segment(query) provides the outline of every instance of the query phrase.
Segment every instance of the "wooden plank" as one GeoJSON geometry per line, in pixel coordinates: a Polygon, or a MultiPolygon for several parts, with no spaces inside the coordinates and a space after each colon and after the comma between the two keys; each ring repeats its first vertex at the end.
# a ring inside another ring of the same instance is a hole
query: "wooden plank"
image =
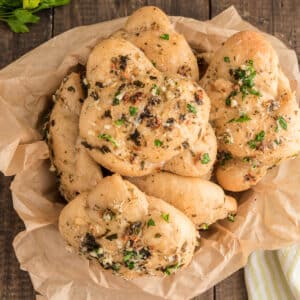
{"type": "Polygon", "coordinates": [[[240,270],[233,274],[231,276],[224,280],[219,284],[215,286],[215,299],[218,300],[246,300],[247,298],[247,294],[244,281],[244,274],[243,269],[240,269],[240,270]]]}
{"type": "Polygon", "coordinates": [[[126,0],[121,1],[101,0],[78,0],[71,5],[60,8],[60,10],[55,10],[54,17],[54,36],[76,26],[85,25],[108,20],[129,15],[138,8],[147,5],[154,5],[163,9],[167,14],[174,15],[180,15],[197,18],[203,20],[208,19],[209,15],[209,0],[205,0],[195,1],[192,6],[190,1],[153,0],[147,1],[142,1],[136,0],[132,1],[126,0]]]}
{"type": "Polygon", "coordinates": [[[272,4],[272,0],[259,1],[239,0],[234,0],[230,1],[226,0],[215,1],[211,0],[211,12],[212,18],[233,4],[241,16],[247,21],[256,26],[260,29],[266,32],[272,33],[273,25],[272,4]]]}
{"type": "Polygon", "coordinates": [[[0,69],[6,65],[37,46],[51,38],[52,34],[52,11],[50,10],[39,12],[40,20],[38,24],[29,25],[31,31],[28,33],[17,34],[10,31],[6,24],[2,23],[0,25],[0,49],[1,47],[0,56],[0,69]]]}
{"type": "Polygon", "coordinates": [[[294,49],[297,53],[298,59],[300,58],[300,28],[299,23],[300,9],[299,0],[273,0],[273,33],[276,37],[280,39],[289,47],[294,49]]]}
{"type": "Polygon", "coordinates": [[[0,174],[0,221],[1,219],[0,233],[0,299],[34,299],[34,293],[31,282],[27,273],[20,270],[20,266],[16,259],[12,245],[12,241],[17,234],[24,229],[24,225],[17,215],[13,208],[11,194],[9,188],[12,178],[10,177],[6,177],[0,174]]]}
{"type": "MultiPolygon", "coordinates": [[[[23,223],[19,218],[13,208],[9,187],[11,179],[0,174],[0,222],[1,220],[0,230],[0,299],[35,299],[35,294],[29,277],[27,273],[20,270],[19,264],[15,256],[12,245],[13,238],[24,229],[23,223]]],[[[48,10],[40,13],[40,23],[30,26],[30,33],[16,34],[10,31],[6,24],[0,23],[0,68],[5,66],[25,53],[51,38],[52,34],[52,11],[48,10]]]]}

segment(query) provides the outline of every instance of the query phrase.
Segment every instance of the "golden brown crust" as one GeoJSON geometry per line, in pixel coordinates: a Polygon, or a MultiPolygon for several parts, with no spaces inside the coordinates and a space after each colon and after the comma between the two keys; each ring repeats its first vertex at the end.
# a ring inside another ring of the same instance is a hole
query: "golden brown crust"
{"type": "Polygon", "coordinates": [[[216,159],[217,149],[217,143],[215,134],[210,124],[208,124],[206,129],[199,139],[191,146],[187,145],[185,150],[170,160],[163,166],[163,170],[176,174],[183,176],[198,177],[209,180],[216,159]]]}
{"type": "Polygon", "coordinates": [[[173,75],[166,75],[158,71],[139,49],[127,41],[120,39],[111,38],[100,43],[91,53],[87,65],[87,81],[90,86],[88,98],[84,102],[80,118],[80,135],[87,143],[91,149],[90,153],[95,160],[112,171],[129,176],[139,176],[148,174],[159,168],[167,161],[182,151],[184,143],[194,144],[198,135],[207,124],[210,104],[205,92],[194,82],[182,77],[173,75]]]}
{"type": "MultiPolygon", "coordinates": [[[[222,166],[222,170],[217,172],[220,181],[225,189],[236,190],[242,190],[257,183],[265,173],[264,169],[272,166],[285,159],[289,158],[300,150],[300,130],[299,109],[294,94],[291,90],[288,80],[279,67],[278,58],[273,48],[260,33],[247,31],[237,33],[226,41],[224,45],[215,54],[201,83],[211,99],[212,106],[210,118],[216,132],[218,143],[218,150],[222,153],[227,153],[233,160],[242,161],[255,161],[254,168],[264,168],[260,170],[256,170],[250,173],[243,173],[242,179],[229,184],[228,179],[221,176],[230,176],[230,170],[226,170],[227,162],[222,166]],[[255,172],[257,176],[250,181],[246,179],[255,172]]],[[[234,170],[232,164],[227,167],[234,170]]],[[[235,177],[238,173],[234,171],[235,177]]]]}
{"type": "Polygon", "coordinates": [[[72,73],[64,78],[63,82],[54,97],[56,101],[50,116],[49,125],[49,130],[48,143],[51,150],[51,159],[52,163],[55,168],[60,180],[60,190],[63,196],[69,201],[82,192],[87,191],[96,185],[102,177],[101,168],[91,159],[86,150],[81,144],[81,140],[78,137],[79,131],[78,126],[79,120],[79,116],[84,96],[80,82],[80,76],[76,73],[72,73]]]}
{"type": "Polygon", "coordinates": [[[165,172],[160,172],[141,177],[131,178],[128,179],[144,192],[149,195],[160,198],[174,206],[188,216],[199,229],[204,224],[211,224],[217,221],[217,220],[226,218],[229,213],[236,213],[237,207],[236,200],[225,195],[221,187],[209,181],[198,178],[185,177],[165,172]]]}
{"type": "Polygon", "coordinates": [[[193,225],[187,217],[175,208],[160,199],[147,196],[130,183],[124,180],[118,175],[104,178],[89,194],[85,193],[77,197],[62,210],[59,220],[59,230],[66,241],[76,250],[106,269],[110,269],[127,279],[145,275],[155,275],[159,276],[168,275],[189,264],[192,258],[196,242],[196,232],[193,225]]]}
{"type": "Polygon", "coordinates": [[[151,6],[146,6],[137,10],[128,18],[127,22],[122,30],[114,34],[115,37],[122,37],[134,44],[143,51],[150,61],[152,61],[157,69],[168,74],[178,74],[182,76],[198,80],[199,76],[198,70],[197,61],[190,47],[184,37],[184,36],[176,32],[171,24],[167,15],[157,7],[151,6]]]}

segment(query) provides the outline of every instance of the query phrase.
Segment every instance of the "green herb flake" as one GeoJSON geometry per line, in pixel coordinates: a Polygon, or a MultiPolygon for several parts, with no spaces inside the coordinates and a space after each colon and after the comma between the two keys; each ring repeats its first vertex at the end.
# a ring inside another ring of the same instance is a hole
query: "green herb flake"
{"type": "Polygon", "coordinates": [[[227,56],[224,57],[224,62],[229,63],[230,63],[230,58],[227,56]]]}
{"type": "Polygon", "coordinates": [[[120,263],[113,263],[111,267],[112,269],[113,270],[117,272],[119,271],[121,267],[120,263]]]}
{"type": "Polygon", "coordinates": [[[265,136],[265,131],[264,130],[260,131],[257,135],[256,134],[255,141],[260,142],[264,140],[265,136]]]}
{"type": "Polygon", "coordinates": [[[155,83],[151,88],[151,93],[153,96],[160,95],[160,89],[155,83]]]}
{"type": "Polygon", "coordinates": [[[154,226],[156,225],[154,220],[153,219],[149,219],[147,223],[147,227],[154,226]]]}
{"type": "Polygon", "coordinates": [[[201,158],[201,163],[204,164],[208,164],[211,160],[209,154],[210,153],[204,153],[201,158]]]}
{"type": "Polygon", "coordinates": [[[170,275],[174,273],[178,270],[180,266],[179,263],[176,263],[176,264],[168,266],[163,269],[163,271],[166,275],[170,275]]]}
{"type": "Polygon", "coordinates": [[[169,222],[169,214],[162,213],[161,216],[168,224],[169,222]]]}
{"type": "Polygon", "coordinates": [[[133,106],[130,106],[129,108],[129,112],[131,116],[135,116],[137,114],[138,110],[138,108],[133,106]]]}
{"type": "Polygon", "coordinates": [[[228,221],[233,222],[235,221],[236,214],[233,214],[229,213],[227,217],[228,221]]]}
{"type": "Polygon", "coordinates": [[[256,138],[247,142],[248,146],[252,149],[256,149],[257,147],[257,143],[262,142],[264,140],[265,136],[265,131],[263,130],[259,132],[255,137],[256,138]]]}
{"type": "Polygon", "coordinates": [[[278,122],[278,123],[282,129],[287,130],[287,123],[285,119],[283,118],[285,117],[279,116],[277,120],[278,122]]]}
{"type": "Polygon", "coordinates": [[[117,126],[122,126],[124,124],[125,120],[123,119],[119,119],[117,120],[113,123],[117,126]]]}
{"type": "Polygon", "coordinates": [[[247,95],[251,94],[260,97],[262,96],[261,93],[254,88],[254,79],[256,75],[256,71],[254,68],[253,64],[253,60],[248,60],[245,65],[234,70],[230,70],[230,73],[238,83],[240,87],[239,88],[239,92],[243,93],[242,94],[242,99],[244,100],[247,95]]]}
{"type": "Polygon", "coordinates": [[[153,236],[156,238],[160,238],[162,235],[159,233],[157,233],[153,236]]]}
{"type": "Polygon", "coordinates": [[[187,110],[192,113],[195,114],[197,113],[197,111],[195,107],[189,103],[187,105],[187,110]]]}
{"type": "Polygon", "coordinates": [[[115,233],[116,234],[112,234],[108,236],[106,236],[106,239],[111,241],[117,239],[118,237],[119,236],[115,233]]]}
{"type": "Polygon", "coordinates": [[[248,163],[252,160],[251,159],[250,157],[244,157],[243,160],[243,162],[248,163]]]}
{"type": "Polygon", "coordinates": [[[160,34],[160,38],[164,40],[169,40],[169,34],[165,33],[161,35],[160,34]]]}
{"type": "Polygon", "coordinates": [[[235,122],[240,123],[246,122],[252,119],[246,114],[242,114],[239,118],[234,118],[227,122],[231,123],[235,122]]]}
{"type": "Polygon", "coordinates": [[[201,223],[200,230],[204,230],[205,231],[209,229],[209,225],[207,223],[203,223],[202,225],[201,223]]]}
{"type": "Polygon", "coordinates": [[[238,94],[239,93],[235,90],[233,90],[228,96],[225,101],[226,106],[231,106],[232,98],[238,94]]]}
{"type": "Polygon", "coordinates": [[[97,137],[104,140],[108,142],[110,142],[116,147],[118,147],[118,145],[114,138],[110,135],[106,134],[101,134],[97,137]]]}
{"type": "Polygon", "coordinates": [[[160,147],[164,144],[163,143],[161,140],[157,139],[154,140],[154,144],[156,147],[160,147]]]}

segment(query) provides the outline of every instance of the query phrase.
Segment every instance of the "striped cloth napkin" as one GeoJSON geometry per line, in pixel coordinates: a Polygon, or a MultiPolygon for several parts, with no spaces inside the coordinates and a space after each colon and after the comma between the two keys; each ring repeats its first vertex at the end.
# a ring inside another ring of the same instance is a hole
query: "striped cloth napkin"
{"type": "Polygon", "coordinates": [[[271,251],[260,250],[251,254],[249,258],[248,263],[245,268],[245,278],[248,295],[249,300],[296,300],[300,299],[300,245],[294,245],[281,250],[271,251]]]}

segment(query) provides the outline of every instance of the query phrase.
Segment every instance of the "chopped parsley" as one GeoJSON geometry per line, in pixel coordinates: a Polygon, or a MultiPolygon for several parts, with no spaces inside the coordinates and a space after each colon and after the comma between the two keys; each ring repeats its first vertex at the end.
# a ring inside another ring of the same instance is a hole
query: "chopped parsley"
{"type": "Polygon", "coordinates": [[[233,214],[229,213],[227,217],[228,221],[233,222],[235,221],[235,218],[236,214],[233,214]]]}
{"type": "Polygon", "coordinates": [[[151,88],[151,93],[153,96],[158,95],[160,95],[160,89],[155,83],[151,88]]]}
{"type": "Polygon", "coordinates": [[[154,226],[156,225],[154,220],[153,219],[149,219],[147,223],[147,227],[154,226]]]}
{"type": "Polygon", "coordinates": [[[252,160],[251,159],[250,157],[245,157],[241,160],[243,160],[243,162],[248,163],[252,160]]]}
{"type": "Polygon", "coordinates": [[[119,236],[115,233],[113,234],[112,234],[108,236],[106,236],[106,239],[111,241],[117,239],[118,237],[119,236]]]}
{"type": "Polygon", "coordinates": [[[165,33],[161,35],[160,34],[160,38],[164,40],[169,40],[169,34],[165,33]]]}
{"type": "Polygon", "coordinates": [[[235,122],[240,123],[246,122],[252,119],[246,114],[240,114],[242,115],[238,118],[234,118],[227,122],[231,123],[235,122]]]}
{"type": "Polygon", "coordinates": [[[120,126],[124,124],[125,120],[121,118],[122,119],[119,119],[114,122],[116,126],[120,126]]]}
{"type": "Polygon", "coordinates": [[[278,123],[282,129],[287,130],[287,123],[285,119],[283,118],[285,117],[279,116],[277,120],[278,122],[278,123]]]}
{"type": "Polygon", "coordinates": [[[201,223],[200,230],[208,230],[209,229],[209,225],[207,223],[203,223],[202,225],[201,223]]]}
{"type": "Polygon", "coordinates": [[[133,259],[137,254],[137,252],[135,251],[125,251],[124,253],[123,260],[125,264],[125,266],[129,268],[130,270],[134,269],[135,266],[135,262],[130,259],[133,259]]]}
{"type": "Polygon", "coordinates": [[[103,212],[102,219],[107,222],[108,221],[110,221],[115,218],[116,214],[110,209],[108,208],[103,212]]]}
{"type": "Polygon", "coordinates": [[[197,113],[197,111],[195,107],[189,103],[187,105],[187,110],[192,113],[195,114],[197,113]]]}
{"type": "Polygon", "coordinates": [[[134,80],[136,81],[133,81],[133,84],[138,87],[144,87],[145,85],[142,81],[138,80],[134,80]]]}
{"type": "Polygon", "coordinates": [[[233,76],[235,80],[237,80],[240,87],[240,91],[242,94],[242,99],[243,99],[249,94],[255,95],[257,96],[261,96],[260,92],[254,89],[254,79],[256,75],[256,71],[254,68],[253,64],[253,60],[248,60],[243,68],[240,67],[232,71],[231,71],[233,76]]]}
{"type": "Polygon", "coordinates": [[[210,153],[204,153],[201,158],[201,163],[204,164],[208,164],[211,160],[209,154],[210,153]]]}
{"type": "Polygon", "coordinates": [[[224,57],[224,62],[229,63],[230,63],[230,58],[227,56],[224,57]]]}
{"type": "Polygon", "coordinates": [[[161,140],[157,139],[154,140],[154,144],[156,147],[160,147],[164,144],[163,143],[161,140]]]}
{"type": "Polygon", "coordinates": [[[168,266],[163,269],[163,271],[166,275],[170,275],[174,273],[178,270],[180,266],[179,263],[176,263],[176,264],[168,266]]]}
{"type": "MultiPolygon", "coordinates": [[[[254,95],[260,97],[262,96],[260,92],[254,88],[254,79],[256,75],[256,71],[254,68],[253,64],[253,60],[248,60],[245,65],[234,70],[230,68],[230,74],[237,82],[239,86],[239,90],[237,91],[235,90],[231,92],[225,100],[226,106],[231,106],[231,101],[233,96],[236,96],[239,91],[242,95],[242,97],[243,101],[248,94],[254,95]]],[[[225,62],[230,62],[230,60],[228,61],[227,60],[228,57],[224,57],[225,62]]]]}
{"type": "Polygon", "coordinates": [[[100,134],[98,137],[101,139],[106,140],[104,141],[110,142],[116,147],[118,147],[118,145],[114,138],[110,135],[108,134],[100,134]]]}
{"type": "Polygon", "coordinates": [[[222,152],[218,152],[217,157],[219,162],[221,166],[225,165],[225,163],[233,158],[231,153],[230,152],[220,151],[222,152]]]}
{"type": "Polygon", "coordinates": [[[129,112],[131,116],[135,116],[137,114],[138,110],[138,108],[133,106],[130,106],[129,108],[129,112]]]}
{"type": "Polygon", "coordinates": [[[235,90],[233,90],[226,99],[225,102],[226,106],[231,106],[232,98],[238,94],[239,93],[235,90]]]}
{"type": "Polygon", "coordinates": [[[161,216],[168,224],[169,222],[169,214],[162,213],[161,216]]]}
{"type": "Polygon", "coordinates": [[[113,100],[112,105],[115,106],[120,104],[121,96],[121,91],[117,91],[115,95],[113,100]]]}
{"type": "Polygon", "coordinates": [[[251,149],[256,149],[258,143],[262,142],[264,140],[265,136],[265,131],[263,130],[261,131],[257,134],[253,140],[248,141],[248,144],[251,149]]]}

